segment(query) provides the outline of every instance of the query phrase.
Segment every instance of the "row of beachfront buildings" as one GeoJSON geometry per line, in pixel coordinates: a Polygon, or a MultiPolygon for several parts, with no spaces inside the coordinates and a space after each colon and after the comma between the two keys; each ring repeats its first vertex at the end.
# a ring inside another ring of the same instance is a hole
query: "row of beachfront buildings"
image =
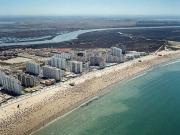
{"type": "MultiPolygon", "coordinates": [[[[87,52],[86,50],[76,51],[72,52],[55,54],[51,57],[46,60],[43,65],[34,62],[30,62],[26,63],[26,67],[25,72],[19,73],[16,78],[10,76],[1,71],[0,74],[0,84],[6,91],[20,95],[23,88],[24,87],[32,87],[38,84],[39,80],[38,78],[49,79],[53,79],[56,81],[60,81],[65,77],[67,72],[75,74],[80,74],[84,72],[88,72],[91,70],[89,69],[97,68],[101,69],[106,67],[108,63],[120,63],[124,61],[125,59],[122,49],[116,47],[112,47],[110,50],[104,51],[91,51],[87,52]]],[[[137,53],[135,54],[133,55],[137,55],[137,53]]]]}

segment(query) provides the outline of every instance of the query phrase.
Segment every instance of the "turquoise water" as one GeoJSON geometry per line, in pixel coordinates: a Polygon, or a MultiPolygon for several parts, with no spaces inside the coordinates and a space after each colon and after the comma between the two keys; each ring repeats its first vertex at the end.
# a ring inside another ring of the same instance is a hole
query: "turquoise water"
{"type": "Polygon", "coordinates": [[[156,68],[154,70],[150,71],[144,75],[132,80],[122,82],[111,87],[112,91],[99,98],[98,100],[95,100],[87,105],[81,107],[75,111],[51,124],[35,133],[34,135],[180,135],[180,62],[179,62],[165,66],[156,68]]]}

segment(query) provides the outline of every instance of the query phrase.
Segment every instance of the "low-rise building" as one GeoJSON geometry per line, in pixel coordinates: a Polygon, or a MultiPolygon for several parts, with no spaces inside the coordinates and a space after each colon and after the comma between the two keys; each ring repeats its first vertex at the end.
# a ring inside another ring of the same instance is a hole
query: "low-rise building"
{"type": "Polygon", "coordinates": [[[134,55],[132,54],[126,54],[126,56],[125,56],[127,60],[131,60],[135,59],[134,55]]]}
{"type": "Polygon", "coordinates": [[[141,56],[140,52],[134,51],[129,51],[128,54],[132,54],[134,57],[135,58],[139,58],[141,56]]]}

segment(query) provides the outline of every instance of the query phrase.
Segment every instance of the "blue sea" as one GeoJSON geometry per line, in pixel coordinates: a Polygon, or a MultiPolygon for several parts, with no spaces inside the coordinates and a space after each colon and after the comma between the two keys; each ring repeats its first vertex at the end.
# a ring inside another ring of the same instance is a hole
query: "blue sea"
{"type": "Polygon", "coordinates": [[[33,134],[34,135],[180,135],[180,61],[176,61],[171,63],[159,66],[148,72],[136,78],[118,83],[109,88],[107,88],[109,92],[90,103],[79,108],[66,116],[61,118],[45,127],[33,134]]]}

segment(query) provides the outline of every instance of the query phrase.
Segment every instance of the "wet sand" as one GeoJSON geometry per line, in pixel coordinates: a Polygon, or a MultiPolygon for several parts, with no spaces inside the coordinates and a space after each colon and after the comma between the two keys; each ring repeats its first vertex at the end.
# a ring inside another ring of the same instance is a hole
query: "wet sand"
{"type": "Polygon", "coordinates": [[[136,75],[151,68],[156,65],[178,58],[180,58],[180,51],[164,51],[159,53],[163,56],[153,55],[149,55],[132,61],[126,62],[112,67],[104,68],[106,69],[91,72],[70,80],[64,83],[61,83],[61,86],[55,87],[49,90],[37,93],[32,96],[28,98],[25,98],[16,102],[7,104],[6,106],[2,106],[0,110],[0,135],[24,135],[29,134],[50,122],[60,116],[72,110],[80,105],[85,102],[98,95],[103,93],[105,88],[115,83],[125,79],[131,78],[136,75]],[[74,81],[75,86],[68,85],[74,81]],[[21,107],[17,108],[18,104],[21,107]],[[139,62],[140,59],[143,62],[139,62]]]}

